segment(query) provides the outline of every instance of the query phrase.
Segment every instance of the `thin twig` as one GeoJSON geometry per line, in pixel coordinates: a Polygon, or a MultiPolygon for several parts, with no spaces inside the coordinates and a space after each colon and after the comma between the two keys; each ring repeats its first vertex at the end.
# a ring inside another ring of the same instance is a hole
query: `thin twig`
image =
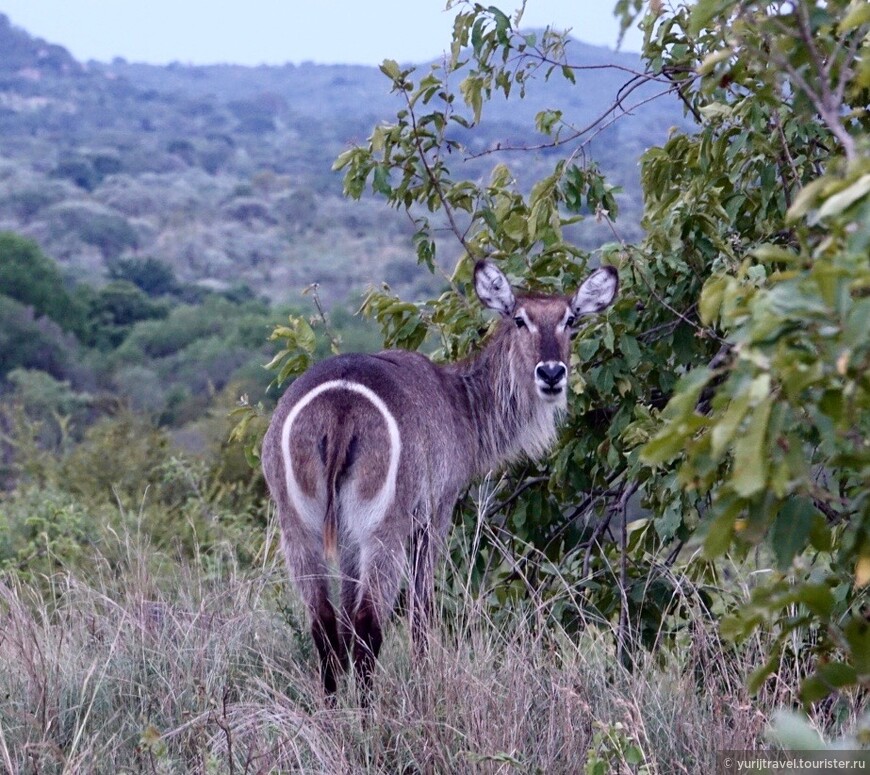
{"type": "Polygon", "coordinates": [[[502,511],[510,505],[524,492],[528,489],[536,485],[549,481],[550,476],[538,476],[526,479],[504,500],[492,506],[486,513],[486,518],[490,518],[502,511]]]}
{"type": "Polygon", "coordinates": [[[451,206],[447,200],[442,188],[440,180],[435,174],[431,167],[420,137],[415,112],[407,91],[403,90],[411,121],[415,147],[428,179],[435,191],[443,207],[452,231],[462,245],[469,256],[474,256],[478,253],[471,246],[466,239],[465,233],[458,226],[451,206]]]}
{"type": "Polygon", "coordinates": [[[627,590],[628,586],[628,579],[627,566],[628,562],[627,541],[627,505],[628,501],[641,485],[637,482],[632,482],[624,490],[614,510],[619,512],[621,523],[620,531],[621,535],[621,548],[619,584],[621,603],[618,627],[616,636],[617,648],[617,661],[624,665],[625,649],[630,636],[629,629],[629,618],[627,590]]]}
{"type": "Polygon", "coordinates": [[[664,561],[664,565],[668,568],[672,567],[680,553],[685,544],[685,540],[679,540],[672,550],[670,552],[664,561]]]}
{"type": "MultiPolygon", "coordinates": [[[[785,57],[778,54],[774,48],[765,37],[766,49],[763,53],[775,64],[785,70],[789,77],[811,101],[822,120],[843,148],[847,161],[853,161],[856,155],[856,149],[854,140],[841,121],[841,111],[846,80],[850,71],[848,65],[844,62],[838,81],[837,89],[832,92],[829,80],[833,59],[826,64],[815,43],[803,3],[796,4],[803,13],[797,13],[799,31],[802,41],[809,49],[819,88],[814,89],[809,82],[785,57]]],[[[791,35],[792,31],[787,26],[775,19],[770,20],[782,34],[791,35]]]]}
{"type": "Polygon", "coordinates": [[[229,688],[225,688],[222,697],[221,717],[213,713],[213,719],[216,724],[223,732],[226,738],[228,767],[230,775],[235,775],[235,764],[233,756],[233,742],[231,729],[226,720],[227,716],[227,701],[229,694],[229,688]]]}
{"type": "Polygon", "coordinates": [[[323,307],[318,292],[320,284],[316,282],[311,284],[303,291],[303,295],[310,293],[319,317],[323,324],[325,331],[330,342],[333,353],[338,354],[341,348],[341,343],[340,338],[334,330],[323,307]]]}
{"type": "MultiPolygon", "coordinates": [[[[792,185],[800,185],[800,178],[796,164],[791,154],[788,142],[785,136],[780,115],[778,109],[772,110],[773,122],[782,145],[783,153],[791,171],[793,180],[792,185]]],[[[782,168],[779,164],[781,178],[783,185],[783,191],[785,199],[786,207],[790,208],[792,203],[790,187],[782,168]]]]}
{"type": "MultiPolygon", "coordinates": [[[[499,152],[536,151],[551,149],[561,147],[577,140],[596,129],[594,134],[582,144],[586,145],[602,131],[612,125],[618,120],[627,116],[633,115],[632,111],[675,91],[677,87],[671,87],[665,90],[640,101],[611,116],[621,106],[616,102],[610,104],[607,109],[588,124],[582,128],[573,130],[568,136],[555,138],[554,140],[533,145],[505,145],[498,143],[491,147],[480,151],[468,154],[462,158],[466,161],[477,159],[499,152]]],[[[564,126],[571,126],[566,121],[564,126]]]]}

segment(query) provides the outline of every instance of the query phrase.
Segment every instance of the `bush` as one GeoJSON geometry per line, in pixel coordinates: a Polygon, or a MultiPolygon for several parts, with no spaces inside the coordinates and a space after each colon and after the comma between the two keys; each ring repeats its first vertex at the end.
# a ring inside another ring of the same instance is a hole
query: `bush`
{"type": "MultiPolygon", "coordinates": [[[[485,184],[459,178],[445,159],[471,153],[461,130],[476,134],[491,99],[524,97],[538,76],[575,83],[584,68],[575,68],[563,33],[523,34],[498,7],[459,3],[450,57],[422,73],[387,59],[380,68],[406,103],[393,122],[377,124],[366,143],[345,151],[337,160],[348,196],[359,199],[368,188],[414,219],[418,263],[434,271],[435,234],[446,222],[461,255],[449,274],[451,289],[427,302],[404,303],[387,290],[371,292],[364,306],[379,322],[390,345],[414,348],[437,337],[437,357],[449,360],[468,354],[486,323],[467,301],[475,261],[491,258],[531,290],[570,289],[594,261],[619,268],[621,297],[604,318],[589,323],[576,340],[569,414],[545,477],[537,466],[518,465],[505,476],[503,525],[517,540],[493,600],[500,611],[540,554],[554,562],[553,570],[531,579],[538,587],[566,577],[587,593],[570,616],[611,626],[621,660],[631,666],[639,647],[674,645],[698,604],[707,615],[727,609],[720,632],[739,645],[764,626],[778,634],[777,647],[752,678],[755,689],[797,651],[802,698],[807,707],[833,693],[870,685],[870,628],[865,618],[870,577],[870,488],[868,480],[870,317],[870,165],[867,49],[870,18],[853,3],[765,3],[748,0],[687,4],[618,2],[625,29],[641,16],[646,71],[631,78],[599,121],[580,130],[559,110],[540,111],[534,125],[555,152],[553,171],[526,189],[517,182],[521,156],[501,156],[485,184]],[[586,158],[590,141],[629,108],[625,98],[653,81],[679,96],[696,124],[695,131],[675,131],[641,157],[645,237],[629,244],[618,224],[618,192],[586,158]],[[751,601],[735,603],[717,577],[725,553],[759,566],[751,601]],[[565,228],[588,213],[606,224],[614,239],[590,254],[567,242],[565,228]],[[622,552],[601,544],[591,525],[625,519],[635,494],[647,513],[623,533],[622,552]],[[437,223],[425,211],[442,212],[437,223]]],[[[283,377],[307,363],[303,323],[275,332],[288,343],[283,377]]],[[[500,556],[483,547],[473,570],[500,556]]],[[[466,511],[467,530],[478,525],[466,511]]]]}
{"type": "Polygon", "coordinates": [[[61,160],[53,170],[51,174],[55,177],[67,179],[86,191],[91,191],[101,182],[102,176],[87,159],[76,157],[61,160]]]}
{"type": "Polygon", "coordinates": [[[78,437],[94,414],[94,400],[91,395],[74,390],[68,381],[57,380],[45,371],[21,368],[16,368],[7,375],[10,390],[6,400],[7,404],[21,408],[29,419],[39,426],[39,446],[57,452],[61,451],[67,443],[78,437]]]}
{"type": "Polygon", "coordinates": [[[159,468],[167,460],[170,443],[167,435],[153,426],[147,419],[129,412],[122,412],[119,416],[103,418],[87,430],[82,441],[59,463],[58,476],[69,491],[80,496],[84,503],[98,504],[117,501],[130,508],[137,508],[149,488],[158,484],[160,480],[159,468]]]}
{"type": "Polygon", "coordinates": [[[5,196],[0,204],[4,210],[10,212],[24,223],[28,223],[45,208],[63,199],[66,193],[63,186],[55,183],[21,190],[16,190],[5,196]]]}
{"type": "Polygon", "coordinates": [[[109,260],[117,258],[126,250],[138,248],[139,238],[137,232],[124,217],[106,208],[89,203],[62,203],[46,209],[42,214],[42,218],[47,222],[52,238],[60,238],[72,235],[82,242],[97,248],[104,259],[109,260]]]}
{"type": "Polygon", "coordinates": [[[48,316],[65,330],[81,335],[84,327],[84,310],[81,304],[67,292],[56,264],[43,254],[36,243],[9,232],[0,232],[0,293],[32,308],[36,314],[48,316]]]}
{"type": "Polygon", "coordinates": [[[156,297],[172,294],[180,290],[173,268],[161,261],[150,257],[144,258],[122,258],[111,262],[109,266],[109,275],[112,279],[129,281],[134,284],[149,296],[156,297]]]}
{"type": "Polygon", "coordinates": [[[137,322],[167,317],[169,309],[165,303],[153,301],[134,284],[125,280],[114,280],[98,290],[81,290],[87,306],[88,332],[87,343],[102,349],[114,348],[121,344],[137,322]]]}
{"type": "Polygon", "coordinates": [[[0,500],[0,569],[16,571],[20,578],[35,580],[44,579],[63,569],[82,566],[91,557],[103,534],[99,526],[100,520],[94,518],[75,495],[67,490],[31,484],[26,484],[0,500]]]}
{"type": "Polygon", "coordinates": [[[80,346],[74,336],[65,332],[52,320],[47,317],[36,317],[33,309],[0,294],[0,363],[0,379],[14,369],[19,368],[42,370],[60,381],[70,376],[80,346]]]}

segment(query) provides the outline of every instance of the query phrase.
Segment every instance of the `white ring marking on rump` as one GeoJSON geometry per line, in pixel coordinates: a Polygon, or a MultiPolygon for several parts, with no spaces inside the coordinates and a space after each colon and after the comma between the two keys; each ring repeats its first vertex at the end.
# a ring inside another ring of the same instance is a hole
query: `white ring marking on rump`
{"type": "Polygon", "coordinates": [[[364,385],[346,380],[332,380],[320,384],[307,393],[294,405],[284,422],[282,430],[281,445],[288,496],[299,512],[302,519],[309,527],[316,530],[322,527],[325,504],[320,504],[316,498],[310,498],[301,491],[293,471],[289,439],[293,423],[302,410],[317,397],[328,390],[345,389],[362,395],[381,413],[386,424],[390,442],[390,455],[387,476],[378,494],[372,499],[362,504],[357,501],[356,506],[362,507],[359,513],[360,518],[348,526],[357,537],[372,530],[383,517],[395,494],[398,469],[401,450],[401,440],[398,425],[393,415],[382,399],[373,391],[364,385]]]}

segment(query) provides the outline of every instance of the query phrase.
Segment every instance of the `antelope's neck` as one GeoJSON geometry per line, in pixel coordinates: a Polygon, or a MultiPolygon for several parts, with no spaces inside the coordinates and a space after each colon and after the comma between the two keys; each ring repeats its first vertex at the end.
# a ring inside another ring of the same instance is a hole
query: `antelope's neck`
{"type": "Polygon", "coordinates": [[[558,419],[562,413],[560,406],[546,403],[536,395],[534,385],[518,383],[511,365],[510,353],[504,340],[496,340],[473,358],[444,367],[446,374],[454,383],[454,390],[467,418],[472,445],[475,474],[482,475],[505,466],[523,457],[540,458],[548,451],[555,439],[558,419]]]}

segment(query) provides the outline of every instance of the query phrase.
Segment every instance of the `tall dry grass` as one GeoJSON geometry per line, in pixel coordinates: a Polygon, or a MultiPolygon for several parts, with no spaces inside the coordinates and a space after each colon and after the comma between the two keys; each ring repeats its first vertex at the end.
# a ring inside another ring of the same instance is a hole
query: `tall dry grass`
{"type": "Polygon", "coordinates": [[[591,761],[602,761],[611,772],[693,773],[714,771],[714,752],[726,748],[752,748],[761,744],[768,711],[783,699],[776,689],[753,700],[744,688],[748,662],[721,648],[715,635],[702,627],[686,638],[684,651],[661,662],[647,656],[632,674],[617,666],[610,639],[596,629],[572,637],[541,625],[540,605],[497,624],[462,586],[437,617],[428,657],[413,661],[403,620],[389,626],[370,708],[361,709],[352,679],[347,681],[334,708],[324,702],[304,616],[287,589],[273,534],[268,537],[259,567],[243,571],[208,557],[180,563],[156,552],[138,537],[122,536],[110,556],[124,558],[113,565],[97,557],[87,573],[59,574],[41,584],[6,576],[0,580],[0,765],[11,773],[578,773],[591,761]]]}

